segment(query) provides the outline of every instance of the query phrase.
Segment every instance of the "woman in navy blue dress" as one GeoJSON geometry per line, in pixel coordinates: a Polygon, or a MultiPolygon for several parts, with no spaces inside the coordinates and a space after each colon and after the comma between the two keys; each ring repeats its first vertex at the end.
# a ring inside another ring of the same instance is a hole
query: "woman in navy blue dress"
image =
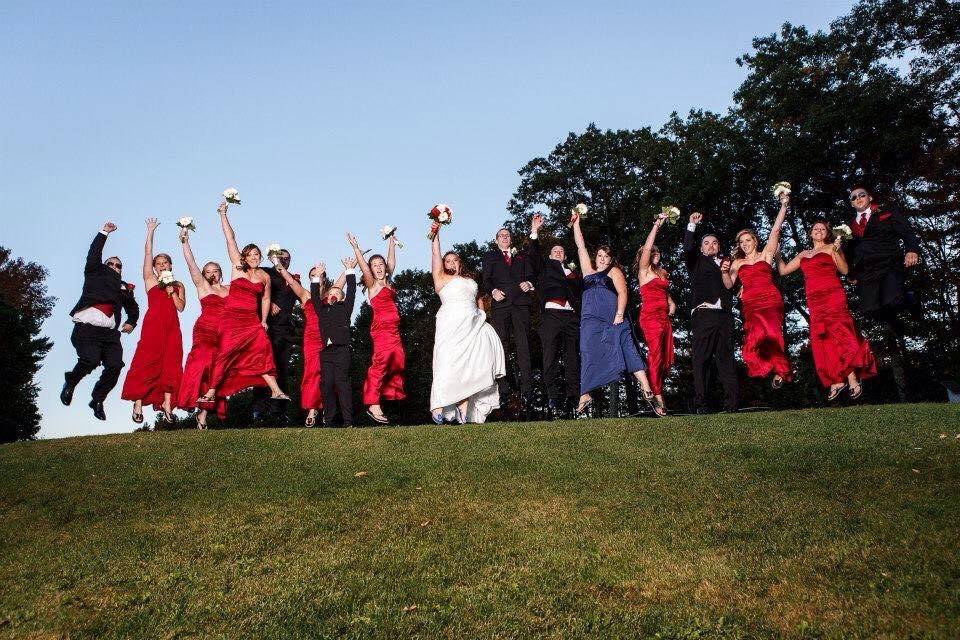
{"type": "Polygon", "coordinates": [[[666,414],[664,407],[657,401],[648,381],[645,363],[638,351],[629,322],[624,317],[628,298],[628,292],[624,273],[614,261],[608,246],[602,246],[597,249],[594,262],[590,257],[585,245],[578,215],[573,218],[573,230],[581,267],[584,276],[580,331],[580,348],[581,364],[579,413],[585,411],[592,403],[591,391],[620,379],[624,372],[632,373],[638,379],[644,397],[657,416],[666,414]]]}

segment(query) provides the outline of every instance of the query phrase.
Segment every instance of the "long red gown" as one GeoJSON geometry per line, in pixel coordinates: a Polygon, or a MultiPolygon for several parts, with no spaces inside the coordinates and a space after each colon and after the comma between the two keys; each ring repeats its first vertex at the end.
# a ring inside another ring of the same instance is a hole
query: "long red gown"
{"type": "MultiPolygon", "coordinates": [[[[191,410],[197,408],[197,399],[206,393],[210,386],[214,359],[218,348],[220,322],[226,299],[216,294],[209,294],[200,299],[201,313],[194,325],[192,335],[192,346],[185,363],[176,404],[180,409],[191,410]]],[[[217,412],[221,417],[225,417],[225,403],[221,398],[217,404],[217,412]]]]}
{"type": "Polygon", "coordinates": [[[741,300],[741,307],[743,319],[744,339],[742,349],[742,357],[746,365],[748,377],[764,377],[772,373],[777,374],[787,381],[791,379],[790,365],[785,352],[783,329],[784,323],[784,304],[782,295],[773,282],[771,264],[761,260],[753,264],[745,264],[739,268],[738,275],[742,283],[741,300]]]}
{"type": "Polygon", "coordinates": [[[321,336],[317,314],[312,301],[302,305],[304,316],[303,345],[303,374],[301,384],[301,407],[306,410],[323,408],[321,388],[321,352],[323,348],[323,341],[321,336]]]}
{"type": "Polygon", "coordinates": [[[648,351],[647,364],[648,368],[647,373],[650,385],[654,394],[658,395],[662,393],[663,384],[674,360],[674,351],[672,325],[668,313],[668,291],[669,281],[657,276],[639,288],[641,304],[638,320],[648,351]]]}
{"type": "Polygon", "coordinates": [[[846,382],[847,376],[853,371],[860,380],[876,375],[876,363],[868,343],[857,329],[849,312],[846,296],[837,274],[835,263],[829,253],[821,252],[810,258],[801,259],[800,268],[804,275],[807,304],[810,316],[810,344],[816,371],[823,387],[846,382]]]}
{"type": "Polygon", "coordinates": [[[147,291],[148,308],[142,323],[140,337],[122,389],[121,399],[134,401],[141,400],[144,405],[153,405],[153,409],[160,410],[166,392],[170,392],[174,402],[181,382],[183,349],[178,313],[172,297],[161,286],[155,285],[147,291]]]}
{"type": "Polygon", "coordinates": [[[373,311],[370,331],[372,342],[372,357],[363,386],[362,401],[365,405],[379,404],[381,400],[403,400],[406,396],[404,389],[405,354],[399,333],[399,313],[395,303],[396,293],[392,288],[384,287],[369,301],[373,311]]]}
{"type": "Polygon", "coordinates": [[[275,366],[270,342],[260,322],[260,301],[264,288],[263,283],[254,283],[243,277],[232,280],[221,318],[218,349],[214,362],[211,384],[218,397],[227,397],[238,391],[251,387],[267,385],[262,376],[266,374],[275,375],[275,366]]]}

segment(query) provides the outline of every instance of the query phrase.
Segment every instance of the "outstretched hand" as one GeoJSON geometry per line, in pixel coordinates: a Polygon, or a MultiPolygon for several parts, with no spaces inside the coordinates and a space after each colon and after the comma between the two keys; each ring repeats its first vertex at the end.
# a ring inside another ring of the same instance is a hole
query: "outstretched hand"
{"type": "Polygon", "coordinates": [[[540,229],[544,222],[543,217],[540,213],[535,213],[531,218],[531,224],[532,232],[536,233],[540,229]]]}
{"type": "Polygon", "coordinates": [[[321,278],[326,272],[326,267],[324,262],[319,262],[314,265],[313,270],[315,270],[317,276],[321,278]]]}
{"type": "Polygon", "coordinates": [[[219,205],[217,210],[220,215],[225,215],[227,214],[228,204],[226,200],[227,199],[223,199],[219,205]]]}
{"type": "Polygon", "coordinates": [[[341,260],[341,261],[346,270],[351,270],[355,269],[358,263],[354,256],[350,256],[341,260]]]}
{"type": "Polygon", "coordinates": [[[347,240],[351,247],[355,249],[359,249],[359,245],[356,239],[353,235],[348,232],[346,235],[347,240]]]}
{"type": "Polygon", "coordinates": [[[113,223],[108,221],[109,222],[105,222],[102,228],[103,231],[108,234],[111,233],[117,229],[117,225],[113,223]]]}
{"type": "Polygon", "coordinates": [[[689,217],[689,222],[692,224],[699,224],[703,219],[703,214],[698,212],[693,212],[689,217]]]}
{"type": "Polygon", "coordinates": [[[154,231],[160,224],[156,218],[151,217],[146,219],[146,224],[148,231],[154,231]]]}
{"type": "Polygon", "coordinates": [[[912,251],[905,254],[904,262],[904,266],[908,268],[915,266],[919,262],[919,257],[917,253],[912,251]]]}

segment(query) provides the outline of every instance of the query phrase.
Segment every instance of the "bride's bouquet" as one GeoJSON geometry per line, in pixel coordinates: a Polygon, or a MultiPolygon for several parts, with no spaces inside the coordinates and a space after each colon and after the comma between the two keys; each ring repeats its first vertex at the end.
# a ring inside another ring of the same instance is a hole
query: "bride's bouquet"
{"type": "Polygon", "coordinates": [[[439,225],[449,225],[452,221],[452,211],[449,206],[442,204],[436,204],[428,214],[428,218],[432,220],[433,224],[430,232],[428,233],[427,238],[432,241],[436,236],[439,229],[439,225]]]}
{"type": "Polygon", "coordinates": [[[571,215],[570,220],[567,224],[568,228],[572,228],[575,220],[578,218],[584,218],[589,210],[587,206],[583,203],[579,203],[571,208],[571,215]]]}
{"type": "Polygon", "coordinates": [[[772,189],[773,195],[776,201],[779,203],[782,195],[790,195],[792,192],[790,183],[785,181],[780,181],[775,184],[772,189]]]}
{"type": "Polygon", "coordinates": [[[239,198],[238,190],[234,188],[227,188],[222,194],[223,198],[229,203],[238,205],[242,204],[239,198]]]}
{"type": "Polygon", "coordinates": [[[387,240],[391,237],[395,238],[396,245],[398,249],[403,249],[403,243],[396,238],[397,226],[385,225],[380,229],[380,233],[383,240],[387,240]]]}
{"type": "Polygon", "coordinates": [[[669,205],[661,206],[661,212],[656,217],[662,217],[671,224],[675,224],[678,222],[680,215],[680,210],[675,206],[669,205]]]}

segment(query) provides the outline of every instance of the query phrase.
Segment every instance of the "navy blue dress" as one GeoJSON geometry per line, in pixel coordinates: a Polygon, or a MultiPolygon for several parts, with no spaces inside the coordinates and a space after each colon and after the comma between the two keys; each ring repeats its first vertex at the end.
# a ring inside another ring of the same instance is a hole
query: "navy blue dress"
{"type": "Polygon", "coordinates": [[[632,373],[646,369],[646,365],[638,352],[628,319],[617,325],[613,324],[617,306],[617,294],[613,283],[608,274],[609,269],[584,276],[580,330],[580,345],[581,367],[580,386],[581,395],[620,379],[624,371],[632,373]]]}

